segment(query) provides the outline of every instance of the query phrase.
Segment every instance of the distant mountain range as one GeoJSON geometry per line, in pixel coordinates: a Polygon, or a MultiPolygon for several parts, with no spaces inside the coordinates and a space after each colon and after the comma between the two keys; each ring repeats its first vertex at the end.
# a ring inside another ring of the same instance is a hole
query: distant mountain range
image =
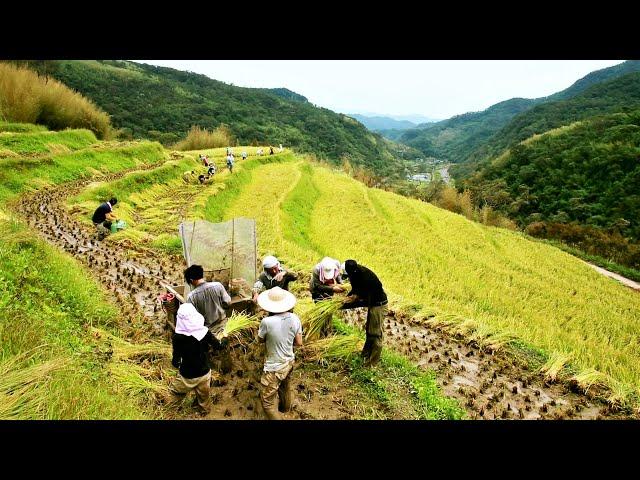
{"type": "MultiPolygon", "coordinates": [[[[531,110],[542,113],[551,114],[556,118],[558,111],[563,110],[562,103],[580,95],[594,86],[640,70],[640,61],[627,61],[615,66],[591,72],[566,89],[549,96],[535,99],[513,98],[494,105],[481,112],[471,112],[434,123],[405,130],[403,134],[395,137],[397,141],[421,150],[425,154],[456,163],[477,162],[488,153],[497,154],[497,149],[508,147],[509,140],[516,139],[521,140],[535,133],[543,133],[546,128],[527,128],[528,122],[525,112],[531,110]],[[521,135],[514,135],[514,130],[522,131],[521,135]],[[496,145],[487,150],[485,145],[496,145]],[[507,135],[499,133],[504,128],[507,135]]],[[[535,121],[538,125],[550,128],[561,125],[558,121],[543,122],[540,115],[535,115],[535,121]]],[[[576,119],[580,115],[573,114],[562,120],[569,122],[576,119]]],[[[602,113],[610,113],[611,109],[604,108],[601,101],[599,106],[602,113]]],[[[595,91],[588,95],[598,95],[595,91]]]]}

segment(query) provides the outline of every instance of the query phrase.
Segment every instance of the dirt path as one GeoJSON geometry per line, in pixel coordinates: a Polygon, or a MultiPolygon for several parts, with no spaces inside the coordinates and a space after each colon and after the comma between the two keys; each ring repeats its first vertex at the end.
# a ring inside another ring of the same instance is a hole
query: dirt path
{"type": "Polygon", "coordinates": [[[595,265],[588,262],[584,262],[588,265],[594,269],[598,272],[606,276],[614,279],[635,290],[640,292],[640,283],[634,281],[613,272],[607,270],[601,267],[595,265]]]}
{"type": "MultiPolygon", "coordinates": [[[[508,419],[567,418],[591,419],[600,418],[622,418],[604,404],[585,395],[573,393],[568,386],[546,383],[540,374],[528,370],[527,366],[500,352],[491,355],[464,340],[405,319],[390,312],[385,321],[385,345],[405,355],[420,367],[436,370],[439,385],[445,394],[459,399],[471,418],[484,419],[504,418],[508,419]]],[[[144,316],[143,328],[129,329],[134,342],[165,335],[165,314],[157,305],[156,296],[163,291],[160,282],[179,285],[184,262],[181,257],[158,257],[158,253],[131,245],[127,248],[109,246],[108,242],[97,242],[94,227],[79,223],[65,209],[64,202],[67,197],[79,193],[91,180],[78,181],[23,196],[14,207],[41,236],[87,265],[97,279],[113,292],[130,326],[136,316],[144,316]]],[[[263,417],[258,396],[263,346],[255,344],[246,345],[233,345],[234,371],[216,381],[213,388],[214,409],[209,418],[255,419],[263,417]]],[[[316,366],[306,366],[293,372],[297,408],[285,418],[344,419],[359,415],[350,400],[355,394],[353,388],[336,374],[316,366]]],[[[360,326],[364,324],[366,310],[347,311],[346,322],[360,326]]],[[[123,172],[99,178],[111,180],[121,177],[123,172]]],[[[191,416],[190,412],[177,413],[179,418],[191,416]]]]}

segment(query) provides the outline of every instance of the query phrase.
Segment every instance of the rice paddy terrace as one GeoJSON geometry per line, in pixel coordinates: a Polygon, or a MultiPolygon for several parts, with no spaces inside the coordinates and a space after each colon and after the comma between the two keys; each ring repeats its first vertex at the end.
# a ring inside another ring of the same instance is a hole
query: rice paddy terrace
{"type": "MultiPolygon", "coordinates": [[[[170,363],[170,346],[164,328],[165,316],[156,301],[162,282],[178,284],[184,267],[176,226],[184,219],[205,219],[215,222],[243,216],[257,220],[260,255],[273,254],[302,277],[294,286],[302,316],[311,306],[307,288],[311,269],[321,257],[353,258],[377,272],[390,298],[390,311],[386,319],[383,361],[374,369],[362,369],[357,356],[365,313],[357,309],[333,320],[343,351],[334,358],[310,339],[299,354],[294,383],[297,407],[286,418],[352,419],[361,418],[635,418],[640,390],[639,293],[599,274],[571,255],[511,231],[483,226],[431,205],[363,185],[344,174],[289,152],[258,157],[254,147],[237,147],[250,155],[237,163],[232,175],[224,167],[224,149],[208,150],[219,171],[206,185],[184,183],[183,172],[204,169],[197,161],[197,152],[167,152],[158,144],[146,142],[99,142],[85,132],[15,132],[0,134],[0,261],[1,351],[0,370],[24,372],[0,385],[0,418],[191,418],[188,404],[176,409],[165,406],[168,382],[175,372],[170,363]],[[112,195],[118,196],[117,214],[129,227],[98,243],[89,217],[99,202],[112,195]],[[28,320],[31,327],[11,328],[8,318],[28,320]]],[[[214,381],[214,418],[261,418],[258,394],[262,349],[248,336],[232,345],[234,370],[214,381]]]]}

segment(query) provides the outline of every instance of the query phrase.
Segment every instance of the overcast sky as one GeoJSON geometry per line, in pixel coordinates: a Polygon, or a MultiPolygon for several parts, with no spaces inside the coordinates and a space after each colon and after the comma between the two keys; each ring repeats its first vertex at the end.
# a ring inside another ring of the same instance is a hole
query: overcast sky
{"type": "Polygon", "coordinates": [[[394,115],[420,114],[435,119],[444,119],[463,113],[483,110],[494,104],[514,97],[533,98],[546,96],[566,88],[579,79],[592,71],[618,64],[623,60],[572,60],[568,61],[500,60],[447,61],[365,60],[279,60],[275,61],[263,60],[133,60],[141,62],[204,74],[214,79],[244,87],[287,88],[308,98],[310,102],[337,112],[394,115]]]}

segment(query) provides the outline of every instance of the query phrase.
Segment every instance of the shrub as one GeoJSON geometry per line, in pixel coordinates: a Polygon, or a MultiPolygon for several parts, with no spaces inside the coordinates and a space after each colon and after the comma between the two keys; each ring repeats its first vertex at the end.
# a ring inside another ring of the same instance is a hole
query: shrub
{"type": "Polygon", "coordinates": [[[58,81],[47,77],[43,77],[28,69],[15,66],[9,63],[0,63],[0,120],[47,125],[52,130],[61,130],[67,128],[85,128],[94,132],[99,139],[109,138],[111,134],[110,117],[92,102],[81,95],[73,91],[58,81]]]}
{"type": "Polygon", "coordinates": [[[224,125],[222,125],[211,131],[197,126],[193,126],[185,139],[174,146],[176,150],[186,151],[225,147],[233,144],[233,137],[228,127],[224,125]]]}

